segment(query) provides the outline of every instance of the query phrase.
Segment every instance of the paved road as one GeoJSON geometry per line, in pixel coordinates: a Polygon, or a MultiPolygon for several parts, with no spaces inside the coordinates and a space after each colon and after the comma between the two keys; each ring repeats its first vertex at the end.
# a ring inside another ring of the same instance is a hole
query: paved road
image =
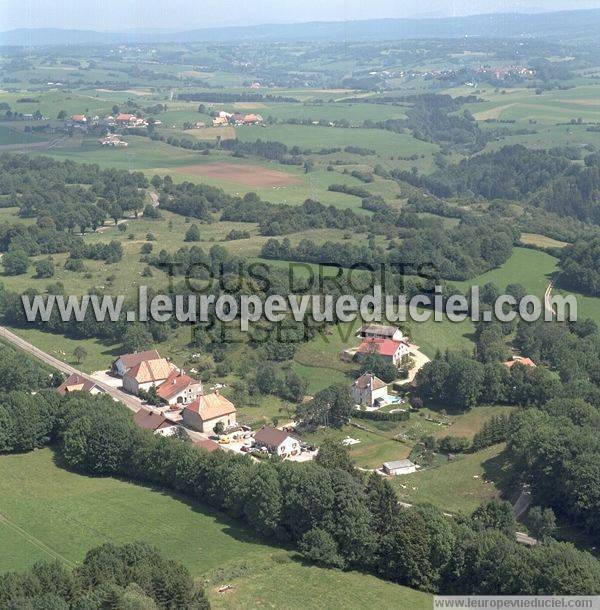
{"type": "Polygon", "coordinates": [[[132,412],[136,412],[140,409],[141,403],[138,399],[118,389],[101,382],[86,374],[39,349],[30,343],[19,337],[6,328],[0,325],[0,337],[33,356],[48,365],[68,375],[75,373],[93,381],[107,393],[115,399],[125,404],[132,412]]]}

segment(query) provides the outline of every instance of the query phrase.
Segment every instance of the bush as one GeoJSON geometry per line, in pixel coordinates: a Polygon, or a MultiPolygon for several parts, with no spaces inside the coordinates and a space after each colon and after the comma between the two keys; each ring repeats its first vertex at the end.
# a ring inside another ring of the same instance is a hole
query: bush
{"type": "Polygon", "coordinates": [[[52,261],[48,259],[39,261],[35,264],[36,276],[38,278],[49,278],[54,276],[54,265],[52,261]]]}
{"type": "Polygon", "coordinates": [[[2,258],[5,274],[12,276],[20,275],[26,273],[29,266],[29,259],[24,250],[14,250],[5,253],[2,258]]]}

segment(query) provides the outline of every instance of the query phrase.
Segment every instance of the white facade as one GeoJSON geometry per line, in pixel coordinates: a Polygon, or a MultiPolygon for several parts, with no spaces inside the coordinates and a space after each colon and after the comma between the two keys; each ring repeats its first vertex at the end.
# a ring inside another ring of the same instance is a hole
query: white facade
{"type": "Polygon", "coordinates": [[[352,391],[353,399],[355,403],[361,405],[361,406],[372,407],[377,399],[381,399],[386,401],[388,397],[387,386],[379,389],[373,389],[370,387],[360,388],[353,384],[352,391]]]}
{"type": "Polygon", "coordinates": [[[417,467],[414,463],[407,459],[402,459],[404,460],[400,460],[389,462],[384,463],[382,469],[384,473],[392,476],[409,474],[417,471],[417,467]]]}

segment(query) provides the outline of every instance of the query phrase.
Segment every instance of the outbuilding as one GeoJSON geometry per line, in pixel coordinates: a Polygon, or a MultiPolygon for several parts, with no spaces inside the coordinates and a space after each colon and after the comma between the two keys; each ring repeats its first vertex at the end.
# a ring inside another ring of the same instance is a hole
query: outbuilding
{"type": "Polygon", "coordinates": [[[398,460],[384,463],[382,469],[385,474],[392,476],[408,474],[416,472],[417,466],[411,461],[407,459],[398,460]]]}

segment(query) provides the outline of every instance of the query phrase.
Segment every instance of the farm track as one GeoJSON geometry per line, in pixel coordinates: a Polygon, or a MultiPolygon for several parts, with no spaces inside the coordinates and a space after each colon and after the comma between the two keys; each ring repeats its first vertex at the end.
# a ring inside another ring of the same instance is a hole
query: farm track
{"type": "Polygon", "coordinates": [[[65,563],[71,568],[75,567],[75,564],[37,538],[15,523],[6,515],[4,513],[0,513],[0,525],[3,525],[11,529],[24,538],[28,542],[46,554],[53,559],[65,563]]]}

